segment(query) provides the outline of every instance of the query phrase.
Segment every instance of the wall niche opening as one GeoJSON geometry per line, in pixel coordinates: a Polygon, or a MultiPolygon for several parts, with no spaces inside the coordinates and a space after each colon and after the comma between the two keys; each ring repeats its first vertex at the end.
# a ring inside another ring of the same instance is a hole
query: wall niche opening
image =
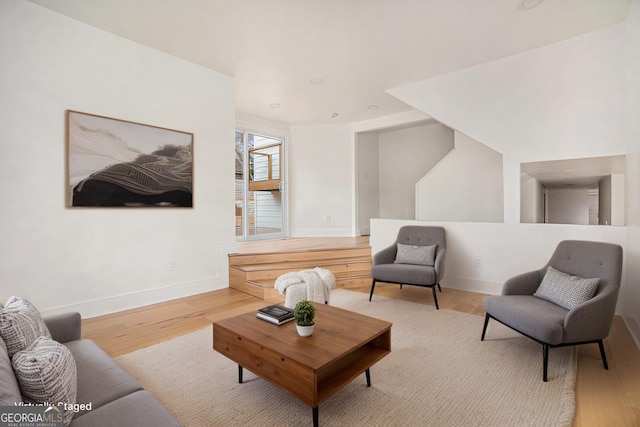
{"type": "Polygon", "coordinates": [[[574,224],[587,225],[625,225],[625,155],[614,156],[521,163],[521,198],[520,223],[574,224]]]}

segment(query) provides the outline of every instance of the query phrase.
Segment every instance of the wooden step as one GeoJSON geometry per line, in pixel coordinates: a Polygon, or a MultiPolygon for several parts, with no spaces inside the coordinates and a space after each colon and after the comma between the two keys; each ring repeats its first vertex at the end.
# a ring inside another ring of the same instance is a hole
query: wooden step
{"type": "Polygon", "coordinates": [[[344,273],[352,275],[365,275],[370,277],[371,264],[371,260],[358,260],[348,259],[344,262],[337,262],[333,260],[329,263],[324,263],[320,260],[316,260],[313,264],[291,263],[293,264],[280,263],[272,265],[266,264],[251,266],[231,266],[230,271],[230,275],[237,277],[242,277],[246,281],[253,281],[262,282],[269,281],[274,282],[279,276],[288,272],[292,272],[319,267],[324,268],[332,272],[336,276],[344,273]]]}
{"type": "Polygon", "coordinates": [[[313,260],[325,260],[351,258],[371,258],[371,250],[369,246],[364,247],[350,248],[321,249],[315,250],[311,249],[265,253],[241,253],[229,254],[230,265],[238,266],[245,265],[273,264],[285,262],[294,262],[299,261],[313,264],[313,260]]]}
{"type": "Polygon", "coordinates": [[[283,301],[285,297],[277,292],[274,287],[275,280],[284,273],[319,267],[329,269],[336,276],[336,287],[343,287],[360,286],[371,283],[370,271],[371,267],[371,250],[369,246],[349,247],[294,250],[266,253],[242,253],[229,255],[229,287],[255,296],[263,299],[275,301],[283,301]]]}
{"type": "MultiPolygon", "coordinates": [[[[248,281],[244,287],[234,288],[236,289],[262,299],[281,303],[285,297],[274,288],[273,283],[248,281]]],[[[358,288],[364,286],[370,286],[372,281],[371,276],[362,276],[360,277],[350,277],[340,281],[336,280],[336,288],[342,288],[346,289],[353,288],[358,288]]]]}
{"type": "Polygon", "coordinates": [[[344,260],[331,260],[327,263],[322,260],[315,260],[311,263],[304,263],[296,262],[288,263],[266,264],[238,266],[231,266],[232,269],[237,269],[243,272],[247,280],[259,281],[270,280],[274,280],[282,274],[318,267],[324,268],[335,274],[350,272],[363,272],[369,274],[371,267],[371,260],[347,258],[344,260]]]}
{"type": "MultiPolygon", "coordinates": [[[[354,274],[344,275],[336,274],[336,284],[335,288],[345,288],[367,286],[371,284],[372,279],[368,271],[366,274],[354,274]]],[[[283,300],[284,296],[278,293],[274,286],[275,280],[269,281],[256,281],[248,280],[246,283],[254,289],[261,289],[265,299],[274,300],[283,300]]]]}
{"type": "Polygon", "coordinates": [[[298,269],[296,268],[305,269],[310,268],[309,266],[313,264],[322,264],[322,266],[326,268],[329,266],[337,266],[345,264],[354,264],[371,263],[371,259],[361,258],[339,258],[337,259],[318,259],[303,261],[276,262],[272,263],[258,264],[232,265],[232,267],[248,272],[253,272],[265,270],[286,268],[293,269],[298,269]]]}

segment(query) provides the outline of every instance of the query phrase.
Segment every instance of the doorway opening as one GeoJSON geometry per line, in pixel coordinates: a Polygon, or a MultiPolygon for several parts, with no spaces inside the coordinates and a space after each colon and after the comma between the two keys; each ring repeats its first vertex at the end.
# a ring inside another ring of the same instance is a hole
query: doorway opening
{"type": "Polygon", "coordinates": [[[236,130],[235,139],[235,192],[236,240],[246,240],[282,237],[286,235],[285,225],[284,169],[284,139],[270,136],[262,135],[241,130],[236,130]]]}

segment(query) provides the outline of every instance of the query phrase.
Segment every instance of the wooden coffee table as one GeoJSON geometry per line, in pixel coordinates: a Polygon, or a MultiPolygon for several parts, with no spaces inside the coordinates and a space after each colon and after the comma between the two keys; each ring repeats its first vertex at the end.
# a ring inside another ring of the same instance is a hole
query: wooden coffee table
{"type": "Polygon", "coordinates": [[[391,323],[342,309],[322,304],[314,304],[316,311],[314,333],[309,337],[298,337],[294,321],[279,326],[257,318],[254,312],[218,321],[213,323],[213,348],[238,364],[239,382],[242,383],[243,368],[247,369],[312,407],[314,426],[318,426],[318,406],[362,373],[366,373],[367,387],[371,384],[369,368],[390,352],[391,323]]]}

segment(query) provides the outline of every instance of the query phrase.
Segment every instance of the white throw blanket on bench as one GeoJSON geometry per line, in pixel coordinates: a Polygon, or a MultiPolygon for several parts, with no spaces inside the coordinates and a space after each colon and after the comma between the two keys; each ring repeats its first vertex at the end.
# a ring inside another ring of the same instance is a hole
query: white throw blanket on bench
{"type": "Polygon", "coordinates": [[[279,276],[275,281],[274,286],[279,293],[285,295],[285,307],[294,308],[296,303],[303,299],[315,302],[328,303],[330,298],[330,291],[335,287],[335,277],[332,272],[324,268],[316,267],[317,268],[286,273],[279,276]]]}

